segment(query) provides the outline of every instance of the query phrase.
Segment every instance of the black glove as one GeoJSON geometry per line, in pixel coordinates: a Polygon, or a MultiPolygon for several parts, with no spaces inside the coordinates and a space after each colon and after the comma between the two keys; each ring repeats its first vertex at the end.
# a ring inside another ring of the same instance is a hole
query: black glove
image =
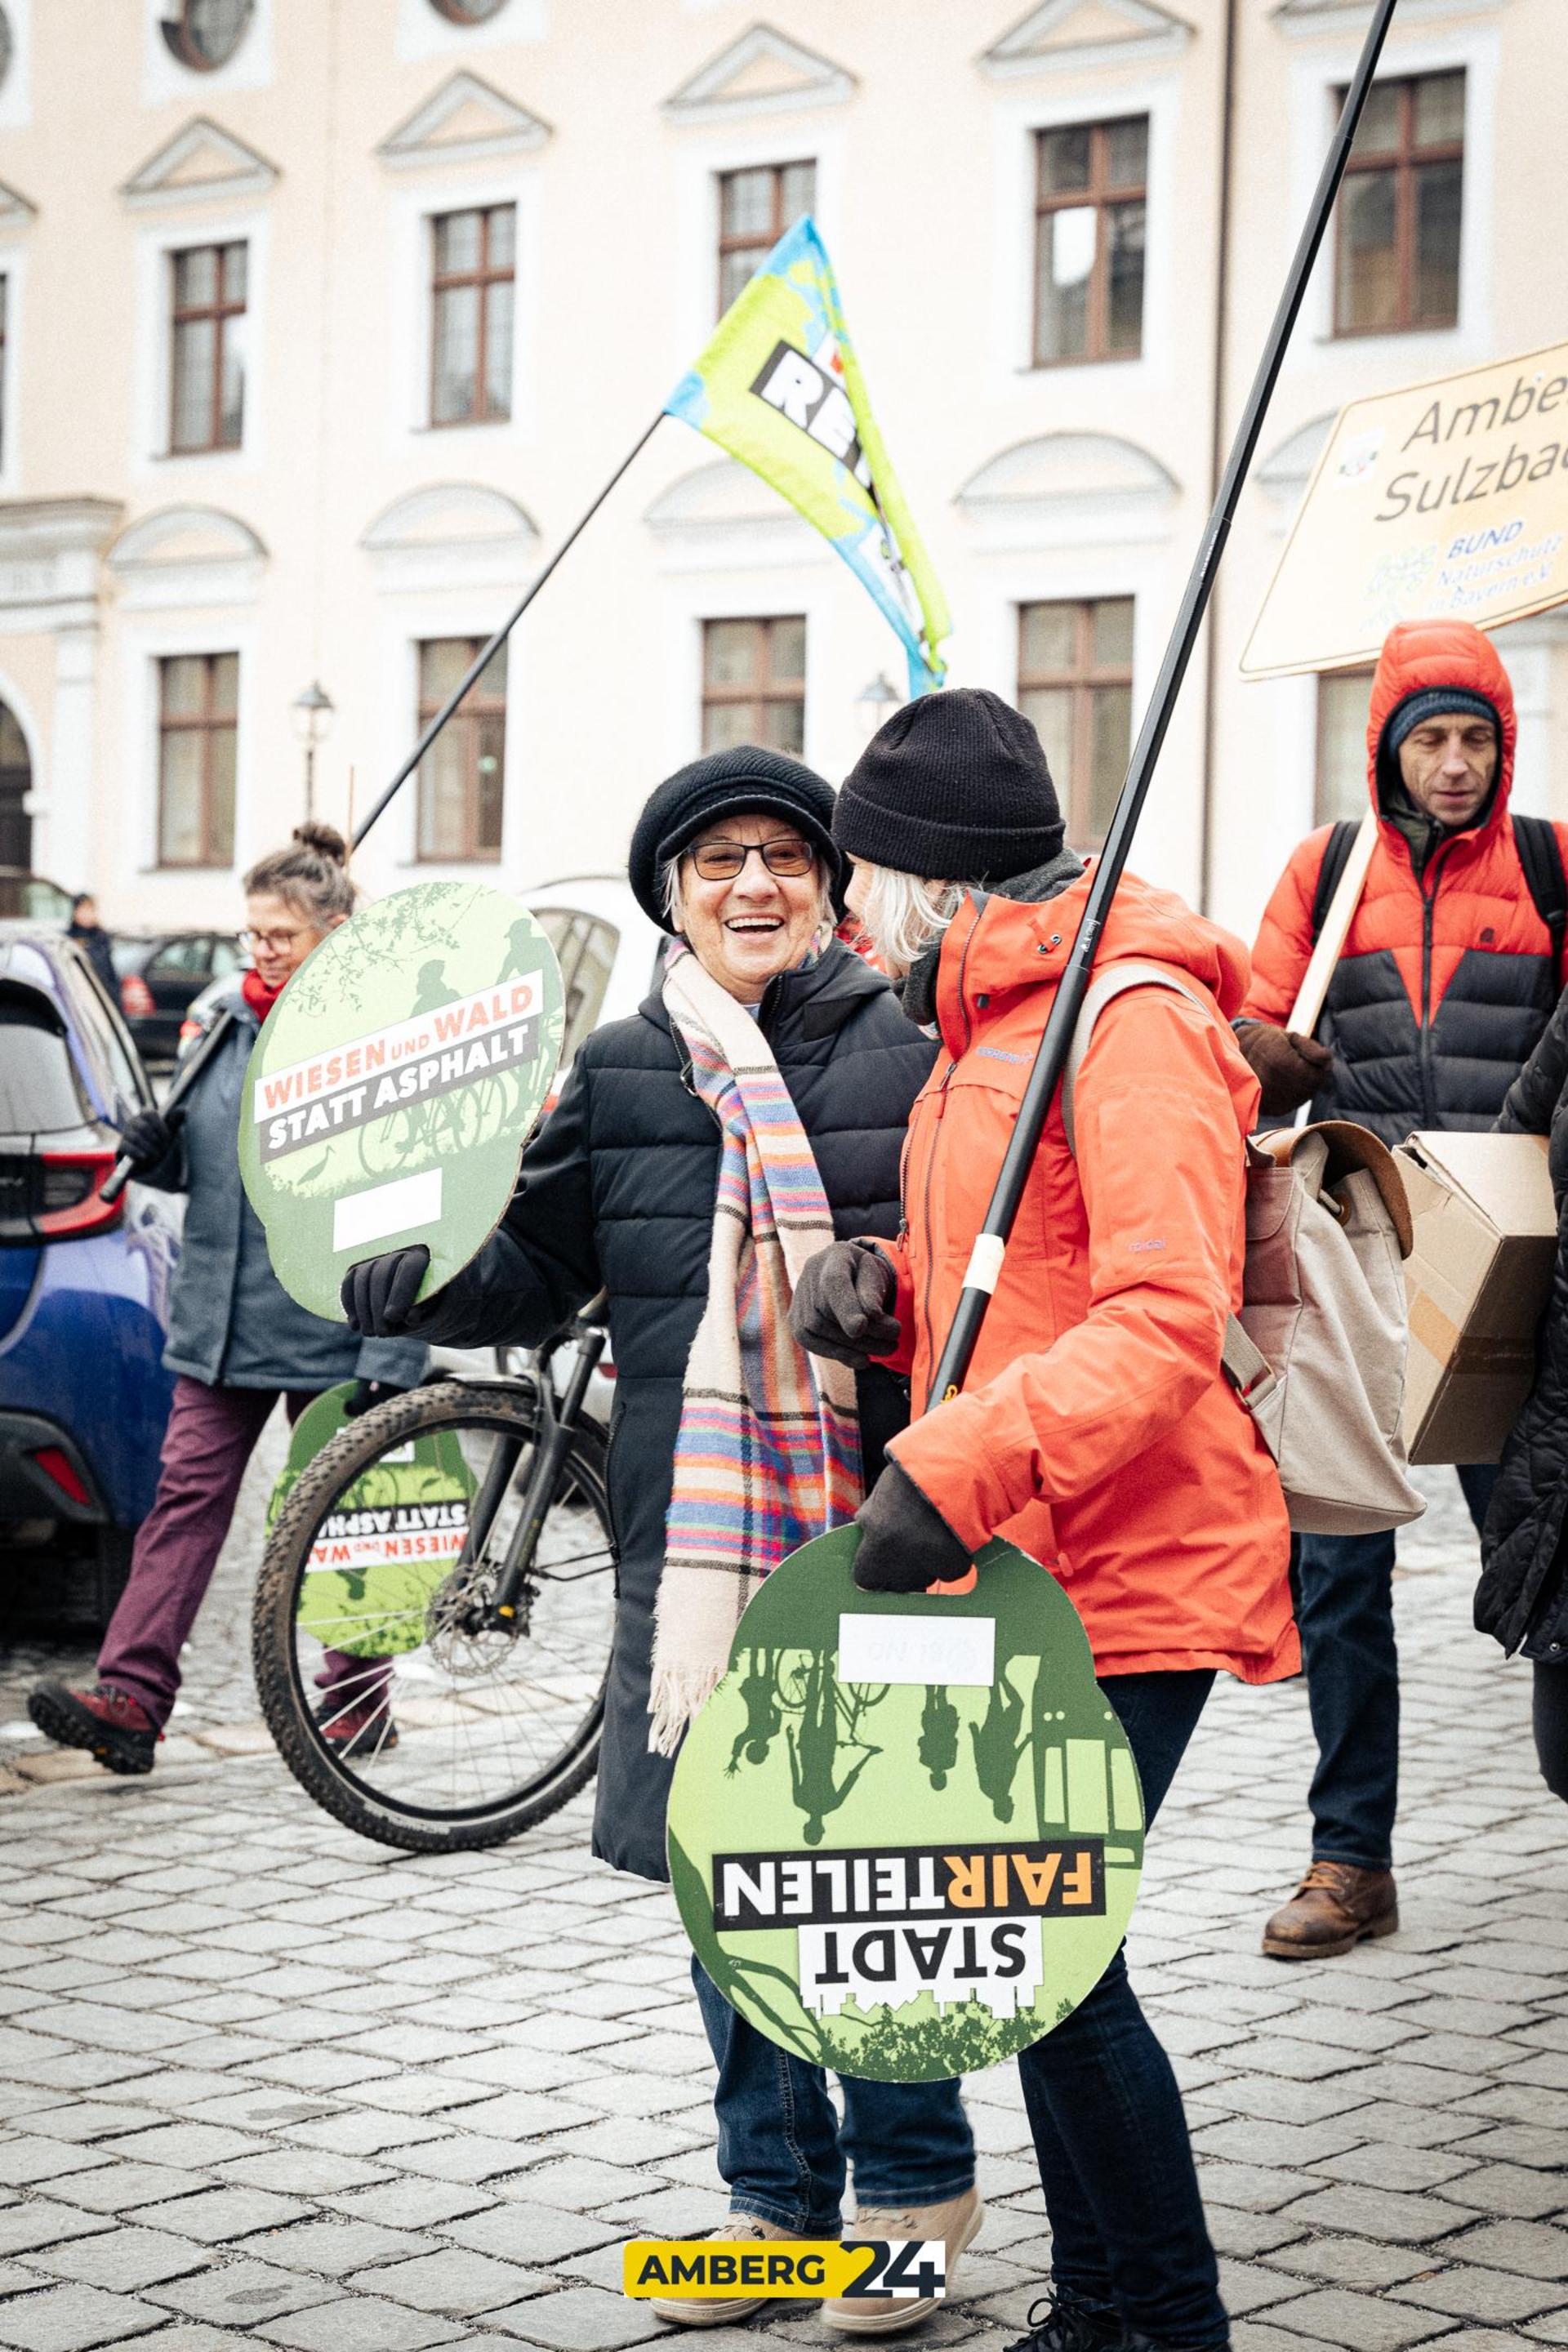
{"type": "Polygon", "coordinates": [[[876,1357],[889,1355],[898,1344],[900,1325],[891,1311],[897,1294],[897,1278],[892,1264],[870,1244],[855,1240],[833,1243],[807,1263],[795,1289],[791,1310],[792,1331],[797,1342],[805,1351],[861,1370],[876,1357]]]}
{"type": "Polygon", "coordinates": [[[357,1380],[351,1394],[343,1402],[344,1419],[356,1419],[389,1399],[408,1392],[401,1384],[361,1378],[357,1380]]]}
{"type": "Polygon", "coordinates": [[[867,1591],[917,1592],[935,1583],[955,1582],[966,1576],[972,1564],[969,1550],[917,1485],[889,1456],[873,1490],[856,1516],[861,1537],[852,1569],[857,1588],[867,1591]]]}
{"type": "Polygon", "coordinates": [[[416,1328],[422,1314],[416,1303],[418,1290],[430,1264],[430,1253],[424,1244],[416,1244],[355,1264],[344,1277],[339,1297],[349,1326],[365,1336],[399,1337],[416,1328]]]}
{"type": "Polygon", "coordinates": [[[168,1116],[156,1109],[144,1109],[132,1116],[122,1128],[118,1145],[119,1155],[131,1162],[133,1171],[148,1170],[164,1159],[174,1146],[178,1129],[186,1114],[177,1106],[168,1116]]]}
{"type": "Polygon", "coordinates": [[[1241,1051],[1261,1084],[1261,1110],[1268,1117],[1286,1117],[1322,1087],[1332,1066],[1332,1052],[1314,1038],[1260,1022],[1250,1021],[1238,1024],[1235,1033],[1241,1051]]]}

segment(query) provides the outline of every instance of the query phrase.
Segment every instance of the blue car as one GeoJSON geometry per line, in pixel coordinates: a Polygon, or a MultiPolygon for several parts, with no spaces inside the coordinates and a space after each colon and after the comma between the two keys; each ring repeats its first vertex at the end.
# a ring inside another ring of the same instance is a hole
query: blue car
{"type": "Polygon", "coordinates": [[[112,1205],[100,1198],[122,1123],[154,1098],[121,1018],[79,950],[59,933],[31,923],[0,923],[0,1612],[9,1618],[102,1627],[125,1581],[134,1529],[151,1507],[174,1380],[162,1367],[170,1280],[179,1246],[178,1203],[134,1184],[112,1205]]]}

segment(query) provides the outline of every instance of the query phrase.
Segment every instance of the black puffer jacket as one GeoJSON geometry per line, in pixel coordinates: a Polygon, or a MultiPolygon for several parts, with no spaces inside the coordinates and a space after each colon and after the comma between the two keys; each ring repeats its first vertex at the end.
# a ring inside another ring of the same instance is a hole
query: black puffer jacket
{"type": "MultiPolygon", "coordinates": [[[[495,1238],[433,1303],[438,1312],[419,1336],[463,1345],[539,1341],[602,1286],[607,1286],[616,1396],[611,1439],[610,1493],[619,1554],[616,1625],[595,1811],[595,1851],[603,1860],[653,1879],[666,1876],[664,1816],[672,1763],[647,1752],[651,1642],[685,1368],[704,1305],[719,1156],[719,1129],[710,1110],[690,1091],[682,1051],[658,995],[633,1018],[596,1031],[580,1051],[560,1102],[527,1154],[515,1200],[495,1238]]],[[[897,1232],[900,1160],[908,1115],[937,1050],[904,1016],[883,979],[837,942],[812,971],[788,974],[771,984],[760,1017],[810,1141],[840,1237],[897,1232]]],[[[879,1467],[881,1445],[907,1418],[907,1392],[890,1374],[873,1370],[858,1381],[867,1479],[879,1467]]]]}
{"type": "Polygon", "coordinates": [[[1549,1136],[1548,1158],[1559,1219],[1558,1252],[1549,1305],[1539,1333],[1536,1382],[1505,1447],[1482,1540],[1483,1570],[1475,1600],[1477,1629],[1493,1634],[1510,1653],[1521,1648],[1532,1658],[1568,1662],[1568,1581],[1564,1576],[1564,1523],[1568,1514],[1568,995],[1565,992],[1531,1058],[1510,1091],[1495,1131],[1549,1136]]]}

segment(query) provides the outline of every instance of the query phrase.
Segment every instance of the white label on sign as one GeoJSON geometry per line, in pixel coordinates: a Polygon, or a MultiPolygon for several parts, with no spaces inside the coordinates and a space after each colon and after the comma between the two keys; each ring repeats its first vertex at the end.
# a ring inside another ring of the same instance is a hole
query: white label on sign
{"type": "Polygon", "coordinates": [[[380,1240],[392,1234],[431,1225],[440,1221],[443,1171],[438,1168],[338,1198],[333,1206],[333,1250],[342,1252],[380,1240]]]}
{"type": "Polygon", "coordinates": [[[845,1682],[990,1687],[994,1679],[995,1620],[985,1618],[844,1612],[839,1619],[838,1676],[845,1682]]]}

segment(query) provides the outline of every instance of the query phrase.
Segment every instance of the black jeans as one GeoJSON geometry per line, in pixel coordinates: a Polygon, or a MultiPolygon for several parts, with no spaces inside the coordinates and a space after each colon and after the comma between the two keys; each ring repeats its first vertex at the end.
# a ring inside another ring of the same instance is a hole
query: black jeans
{"type": "Polygon", "coordinates": [[[1568,1802],[1568,1665],[1539,1661],[1533,1664],[1532,1713],[1534,1737],[1540,1769],[1549,1790],[1558,1798],[1568,1802]]]}
{"type": "MultiPolygon", "coordinates": [[[[1071,2015],[1018,2057],[1018,2064],[1051,2227],[1053,2283],[1067,2299],[1116,2313],[1172,2352],[1206,2352],[1230,2344],[1179,2090],[1169,2061],[1142,2011],[1120,1950],[1094,1989],[1071,2015]]],[[[1206,1701],[1215,1675],[1207,1670],[1127,1675],[1105,1679],[1100,1686],[1121,1720],[1136,1761],[1149,1824],[1152,1823],[1206,1701]]]]}
{"type": "MultiPolygon", "coordinates": [[[[1373,1869],[1390,1869],[1397,1799],[1399,1745],[1399,1690],[1392,1590],[1396,1541],[1393,1530],[1361,1536],[1305,1536],[1299,1540],[1293,1580],[1310,1706],[1320,1757],[1310,1791],[1313,1857],[1373,1869]]],[[[1480,1530],[1498,1475],[1495,1465],[1460,1466],[1458,1474],[1474,1524],[1480,1530]]]]}

